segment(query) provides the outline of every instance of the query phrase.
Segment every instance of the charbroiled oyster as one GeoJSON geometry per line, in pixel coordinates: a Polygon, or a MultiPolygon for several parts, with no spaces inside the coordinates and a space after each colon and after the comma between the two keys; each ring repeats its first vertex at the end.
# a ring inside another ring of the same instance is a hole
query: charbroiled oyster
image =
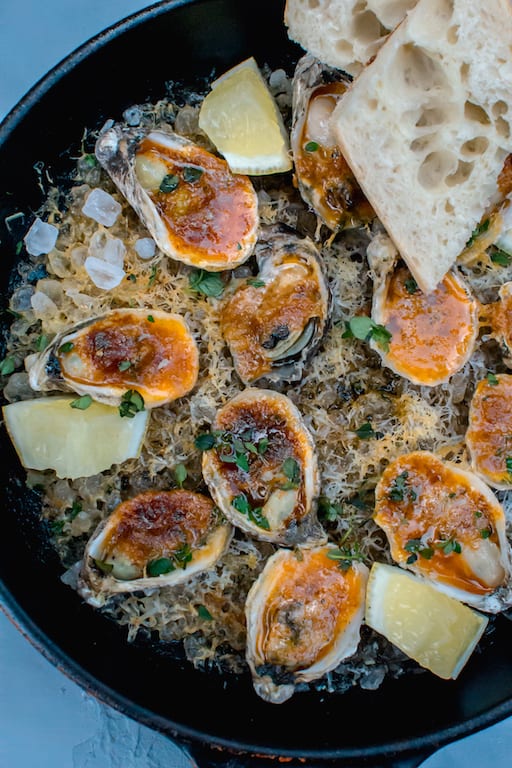
{"type": "Polygon", "coordinates": [[[471,459],[473,471],[477,474],[489,485],[497,489],[506,490],[512,489],[512,374],[488,374],[487,378],[483,379],[477,385],[470,404],[467,430],[465,440],[471,459]]]}
{"type": "Polygon", "coordinates": [[[198,348],[182,316],[158,310],[134,310],[125,308],[110,311],[103,315],[80,323],[75,327],[58,334],[44,351],[26,359],[30,385],[35,390],[71,390],[81,395],[89,395],[95,400],[110,405],[119,405],[126,397],[127,392],[135,392],[144,401],[139,404],[150,409],[186,395],[195,385],[199,369],[198,348]]]}
{"type": "Polygon", "coordinates": [[[337,667],[342,660],[354,654],[358,646],[365,605],[365,595],[368,571],[364,564],[357,562],[345,563],[340,568],[340,559],[330,557],[330,552],[339,553],[333,545],[327,545],[311,549],[278,550],[267,562],[262,572],[249,591],[246,603],[247,644],[246,657],[252,674],[255,691],[264,699],[272,703],[282,703],[293,695],[296,684],[315,680],[337,667]]]}
{"type": "Polygon", "coordinates": [[[474,474],[442,460],[428,451],[417,451],[400,457],[387,466],[376,488],[375,522],[386,532],[393,560],[398,564],[435,583],[440,590],[476,608],[493,613],[512,603],[510,546],[505,533],[505,516],[502,506],[487,485],[474,474]]]}
{"type": "Polygon", "coordinates": [[[227,549],[232,535],[232,526],[224,521],[209,497],[187,490],[178,489],[169,491],[146,491],[127,501],[121,503],[108,518],[100,524],[90,539],[84,554],[79,579],[79,588],[84,599],[93,604],[100,604],[111,594],[158,588],[183,582],[198,573],[212,567],[227,549]]]}
{"type": "Polygon", "coordinates": [[[406,266],[400,262],[397,251],[387,236],[377,235],[368,246],[368,260],[372,270],[374,283],[372,309],[372,319],[375,324],[385,328],[386,338],[371,339],[370,344],[379,354],[384,365],[415,384],[430,386],[436,386],[448,381],[452,375],[462,368],[472,355],[479,332],[479,305],[460,275],[455,270],[449,271],[435,290],[427,294],[421,291],[406,266]]]}
{"type": "Polygon", "coordinates": [[[307,543],[311,545],[325,542],[327,536],[317,519],[317,498],[319,490],[319,476],[313,440],[298,410],[289,398],[277,392],[255,388],[248,388],[227,402],[217,413],[211,432],[200,436],[197,442],[204,451],[202,467],[203,476],[212,496],[221,510],[232,523],[255,538],[287,546],[307,543]]]}
{"type": "Polygon", "coordinates": [[[100,134],[96,146],[96,157],[148,229],[160,249],[169,256],[188,265],[211,271],[219,271],[232,268],[244,262],[250,255],[255,244],[259,222],[257,196],[249,178],[242,175],[233,175],[225,161],[177,134],[162,130],[146,132],[136,129],[124,129],[118,124],[100,134]]]}
{"type": "Polygon", "coordinates": [[[237,373],[246,385],[284,381],[290,382],[302,379],[306,362],[314,353],[321,341],[328,325],[330,305],[330,295],[318,250],[310,238],[302,237],[285,225],[275,225],[262,230],[255,251],[259,272],[256,277],[238,280],[231,294],[224,303],[221,312],[221,330],[231,352],[237,373]]]}
{"type": "Polygon", "coordinates": [[[335,107],[351,83],[352,78],[340,70],[327,66],[310,54],[306,54],[299,61],[295,69],[293,82],[291,144],[294,164],[294,179],[304,200],[331,230],[335,231],[370,221],[375,215],[346,161],[330,128],[329,119],[335,107]]]}

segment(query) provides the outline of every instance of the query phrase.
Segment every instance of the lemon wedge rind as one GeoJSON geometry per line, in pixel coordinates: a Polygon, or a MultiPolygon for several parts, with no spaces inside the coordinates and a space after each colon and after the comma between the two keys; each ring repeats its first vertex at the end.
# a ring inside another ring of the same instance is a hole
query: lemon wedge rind
{"type": "Polygon", "coordinates": [[[69,407],[75,397],[55,396],[15,402],[3,406],[2,410],[5,426],[21,463],[26,469],[41,470],[54,470],[58,478],[74,478],[92,476],[132,458],[137,458],[140,454],[149,419],[149,411],[141,411],[132,418],[121,418],[118,408],[94,402],[85,410],[69,407]]]}
{"type": "Polygon", "coordinates": [[[456,679],[473,652],[488,624],[488,618],[452,597],[444,594],[427,581],[398,567],[376,562],[371,568],[367,589],[365,623],[382,635],[420,665],[443,679],[456,679]]]}

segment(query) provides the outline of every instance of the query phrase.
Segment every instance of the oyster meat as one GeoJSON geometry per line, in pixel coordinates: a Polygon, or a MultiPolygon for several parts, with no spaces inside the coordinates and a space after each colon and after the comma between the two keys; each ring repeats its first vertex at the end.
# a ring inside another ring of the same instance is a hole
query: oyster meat
{"type": "Polygon", "coordinates": [[[368,222],[375,217],[373,210],[363,193],[344,157],[330,128],[329,119],[335,107],[351,83],[353,78],[340,70],[327,66],[310,54],[305,54],[297,64],[293,79],[291,145],[294,164],[294,178],[303,199],[316,213],[327,227],[334,231],[368,222]]]}
{"type": "Polygon", "coordinates": [[[368,569],[363,563],[353,562],[346,568],[340,568],[339,560],[330,558],[330,551],[338,552],[331,544],[310,549],[279,550],[269,558],[263,570],[249,591],[245,607],[247,630],[246,658],[251,671],[255,690],[260,697],[272,703],[281,703],[292,697],[296,684],[311,682],[337,667],[342,660],[354,654],[357,650],[364,613],[368,569]]]}
{"type": "Polygon", "coordinates": [[[35,390],[70,390],[82,395],[90,395],[94,400],[110,405],[119,405],[130,390],[137,392],[146,408],[158,406],[183,396],[192,390],[196,382],[199,369],[198,349],[185,321],[181,316],[158,310],[139,310],[123,308],[110,311],[101,316],[80,323],[76,326],[58,334],[44,351],[26,359],[30,385],[35,390]]]}
{"type": "Polygon", "coordinates": [[[217,413],[211,432],[201,436],[204,451],[202,466],[203,476],[212,496],[223,513],[232,523],[255,538],[287,546],[307,543],[311,546],[325,542],[326,535],[317,518],[317,500],[319,489],[319,475],[313,439],[296,407],[287,396],[273,391],[249,387],[227,402],[217,413]]]}
{"type": "Polygon", "coordinates": [[[275,225],[262,229],[255,251],[259,272],[256,277],[234,281],[235,287],[222,306],[220,319],[222,334],[229,347],[237,373],[246,385],[263,384],[282,381],[290,382],[302,379],[305,365],[320,344],[328,325],[330,310],[330,294],[318,250],[310,237],[301,237],[286,225],[275,225]]]}
{"type": "Polygon", "coordinates": [[[385,328],[389,335],[389,343],[372,338],[369,343],[380,356],[384,365],[415,384],[430,386],[436,386],[448,381],[452,375],[462,368],[472,355],[479,332],[479,304],[457,271],[449,271],[435,290],[426,294],[421,291],[408,269],[399,259],[397,251],[387,236],[377,235],[368,246],[368,259],[372,270],[374,283],[372,307],[372,319],[374,323],[385,328]]]}
{"type": "Polygon", "coordinates": [[[93,604],[100,603],[109,595],[150,589],[179,584],[196,574],[212,567],[227,549],[232,535],[232,526],[224,521],[209,497],[192,491],[177,489],[169,491],[146,491],[122,503],[97,528],[86,546],[79,577],[79,588],[84,599],[93,604]]]}
{"type": "Polygon", "coordinates": [[[510,547],[506,536],[504,511],[499,501],[487,485],[474,474],[442,460],[429,451],[417,451],[403,456],[388,464],[376,488],[375,522],[386,532],[393,560],[398,564],[433,582],[443,592],[478,609],[493,613],[500,611],[511,601],[510,585],[511,573],[510,547]]]}
{"type": "Polygon", "coordinates": [[[212,271],[220,271],[232,268],[242,263],[250,256],[256,241],[259,222],[257,196],[249,177],[233,174],[225,161],[178,134],[162,130],[146,132],[115,125],[99,135],[96,145],[96,157],[148,229],[160,249],[169,256],[190,266],[212,271]]]}
{"type": "Polygon", "coordinates": [[[471,459],[473,471],[492,487],[503,490],[510,490],[512,486],[512,375],[508,374],[490,375],[477,384],[470,405],[467,430],[465,440],[471,459]]]}

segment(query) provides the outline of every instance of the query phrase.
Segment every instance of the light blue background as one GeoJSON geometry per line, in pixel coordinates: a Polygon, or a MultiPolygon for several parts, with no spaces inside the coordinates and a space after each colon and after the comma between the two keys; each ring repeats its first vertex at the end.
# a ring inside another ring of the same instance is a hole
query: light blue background
{"type": "MultiPolygon", "coordinates": [[[[0,768],[171,768],[184,768],[190,764],[181,751],[168,740],[93,699],[40,655],[0,611],[0,768]]],[[[150,5],[136,0],[0,0],[0,120],[37,80],[76,47],[121,18],[150,5]]],[[[424,763],[425,768],[512,768],[512,717],[494,726],[442,749],[424,763]]],[[[90,88],[101,87],[101,83],[92,83],[90,88]]]]}

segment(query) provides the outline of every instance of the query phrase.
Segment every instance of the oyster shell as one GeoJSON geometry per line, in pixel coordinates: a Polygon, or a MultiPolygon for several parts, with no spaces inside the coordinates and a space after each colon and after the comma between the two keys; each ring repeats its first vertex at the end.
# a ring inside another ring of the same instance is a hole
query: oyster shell
{"type": "Polygon", "coordinates": [[[259,272],[256,277],[236,281],[234,290],[223,303],[220,319],[222,333],[229,347],[237,373],[245,385],[263,384],[282,381],[293,382],[302,378],[307,360],[312,356],[320,343],[328,326],[330,311],[330,295],[318,249],[310,238],[304,237],[285,225],[274,225],[262,229],[255,251],[259,272]]]}
{"type": "Polygon", "coordinates": [[[79,578],[79,589],[84,599],[93,604],[101,604],[108,595],[158,588],[181,583],[196,574],[212,567],[227,549],[232,535],[232,526],[222,520],[209,497],[187,490],[177,489],[169,491],[146,491],[120,504],[107,519],[100,524],[91,537],[84,552],[79,578]]]}
{"type": "Polygon", "coordinates": [[[294,74],[292,100],[291,146],[294,164],[294,178],[303,199],[317,214],[328,228],[334,231],[368,222],[373,219],[375,215],[346,161],[329,126],[330,115],[352,81],[350,75],[324,64],[308,53],[298,61],[294,74]]]}
{"type": "Polygon", "coordinates": [[[512,367],[512,282],[506,282],[499,288],[499,299],[498,301],[484,307],[486,314],[486,321],[491,327],[491,331],[490,335],[495,339],[500,346],[504,363],[510,370],[512,367]]]}
{"type": "Polygon", "coordinates": [[[462,368],[472,355],[479,332],[479,305],[460,275],[454,270],[449,272],[434,291],[426,294],[420,290],[408,269],[399,259],[397,251],[387,236],[377,235],[368,246],[368,260],[372,270],[374,283],[372,307],[372,319],[376,325],[383,326],[390,336],[389,340],[372,337],[369,343],[380,356],[384,365],[415,384],[430,386],[436,386],[448,381],[452,375],[462,368]]]}
{"type": "Polygon", "coordinates": [[[335,548],[329,545],[310,549],[279,550],[269,558],[263,570],[249,591],[245,607],[247,630],[246,658],[250,668],[256,693],[265,700],[274,703],[281,703],[292,697],[297,683],[314,681],[335,668],[342,660],[354,654],[357,650],[364,613],[368,569],[363,563],[354,562],[346,569],[339,568],[339,561],[329,558],[329,552],[335,548]]]}
{"type": "Polygon", "coordinates": [[[212,496],[223,513],[232,523],[255,538],[288,546],[307,543],[311,546],[325,542],[326,535],[317,518],[317,498],[319,490],[319,474],[313,440],[297,408],[287,396],[273,391],[255,388],[248,388],[231,399],[218,411],[203,454],[202,468],[203,476],[212,496]]]}
{"type": "Polygon", "coordinates": [[[101,316],[87,320],[57,335],[43,352],[26,359],[30,385],[35,390],[70,390],[82,395],[90,394],[97,401],[110,405],[119,405],[128,391],[134,390],[143,398],[146,409],[164,404],[187,394],[195,385],[199,369],[198,348],[182,316],[158,310],[135,310],[124,308],[110,311],[101,316]]]}
{"type": "Polygon", "coordinates": [[[190,266],[215,271],[230,269],[244,262],[250,255],[256,241],[259,222],[257,197],[249,177],[232,174],[225,161],[176,133],[162,130],[146,132],[115,125],[99,135],[96,145],[96,157],[146,226],[160,249],[169,256],[190,266]]]}
{"type": "Polygon", "coordinates": [[[442,460],[429,451],[417,451],[400,457],[387,466],[376,488],[375,522],[386,532],[393,560],[398,564],[435,583],[440,590],[476,608],[494,613],[511,604],[511,570],[510,549],[505,530],[505,516],[502,506],[487,485],[474,474],[442,460]]]}
{"type": "Polygon", "coordinates": [[[470,404],[467,430],[465,440],[471,458],[472,470],[489,485],[497,489],[508,490],[512,489],[512,374],[500,374],[481,380],[477,385],[470,404]]]}

